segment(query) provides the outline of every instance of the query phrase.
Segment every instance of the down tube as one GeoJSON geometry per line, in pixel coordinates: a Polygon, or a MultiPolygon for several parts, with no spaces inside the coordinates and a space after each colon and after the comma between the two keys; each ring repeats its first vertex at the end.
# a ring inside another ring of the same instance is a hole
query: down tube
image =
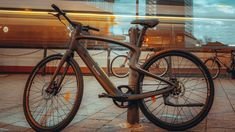
{"type": "Polygon", "coordinates": [[[78,46],[77,44],[77,51],[76,49],[77,54],[81,57],[84,62],[93,74],[100,84],[105,90],[107,93],[113,96],[116,96],[121,94],[120,91],[117,90],[116,87],[110,80],[107,76],[107,75],[92,58],[88,52],[83,46],[79,44],[78,46]]]}

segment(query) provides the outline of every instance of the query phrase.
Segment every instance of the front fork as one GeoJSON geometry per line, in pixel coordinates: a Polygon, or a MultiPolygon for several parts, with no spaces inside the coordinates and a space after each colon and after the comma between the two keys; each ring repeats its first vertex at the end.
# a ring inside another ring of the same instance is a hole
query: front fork
{"type": "Polygon", "coordinates": [[[73,52],[71,50],[67,50],[65,54],[63,56],[59,64],[56,68],[55,72],[54,72],[52,77],[48,86],[45,90],[48,94],[50,94],[54,93],[55,96],[61,89],[61,85],[67,72],[69,68],[69,64],[67,62],[64,69],[62,69],[63,66],[67,59],[69,59],[69,58],[74,56],[73,52]],[[56,81],[56,77],[60,74],[60,71],[62,71],[61,76],[59,79],[58,77],[56,81]]]}

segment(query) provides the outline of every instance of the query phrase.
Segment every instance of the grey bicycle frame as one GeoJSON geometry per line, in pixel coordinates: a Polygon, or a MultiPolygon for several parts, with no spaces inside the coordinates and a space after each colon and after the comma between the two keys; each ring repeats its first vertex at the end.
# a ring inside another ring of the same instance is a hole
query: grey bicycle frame
{"type": "MultiPolygon", "coordinates": [[[[231,70],[231,66],[229,66],[218,58],[219,57],[215,57],[212,59],[214,59],[218,62],[220,67],[224,66],[226,68],[230,70],[231,70]]],[[[231,65],[231,64],[230,63],[230,65],[231,65]]]]}
{"type": "MultiPolygon", "coordinates": [[[[77,53],[81,58],[101,85],[108,94],[114,97],[121,96],[125,96],[128,98],[125,100],[137,100],[153,96],[162,94],[170,91],[174,89],[175,84],[153,74],[143,69],[137,64],[130,64],[130,68],[137,71],[139,73],[144,74],[146,75],[162,81],[168,84],[170,86],[156,91],[152,91],[144,93],[138,94],[134,94],[128,95],[123,93],[118,89],[116,87],[107,76],[107,75],[92,58],[89,54],[87,50],[79,41],[83,39],[99,41],[106,42],[119,45],[124,47],[130,49],[131,53],[131,59],[139,59],[138,57],[141,53],[140,49],[136,46],[130,45],[129,44],[110,39],[95,36],[85,35],[81,34],[81,29],[77,29],[72,32],[72,34],[71,38],[69,42],[69,47],[60,62],[54,74],[50,83],[49,87],[51,86],[53,81],[56,77],[57,73],[58,73],[65,62],[65,60],[73,56],[74,51],[78,52],[77,53]]],[[[61,84],[62,80],[61,79],[59,84],[61,84]]],[[[143,37],[141,36],[141,34],[139,38],[143,37]]],[[[140,41],[137,42],[140,43],[140,41]]]]}
{"type": "Polygon", "coordinates": [[[226,63],[225,63],[219,59],[219,57],[223,57],[224,56],[219,56],[217,51],[216,50],[215,56],[211,57],[212,59],[218,62],[220,67],[224,66],[226,68],[230,70],[231,70],[231,63],[229,67],[226,63]]]}

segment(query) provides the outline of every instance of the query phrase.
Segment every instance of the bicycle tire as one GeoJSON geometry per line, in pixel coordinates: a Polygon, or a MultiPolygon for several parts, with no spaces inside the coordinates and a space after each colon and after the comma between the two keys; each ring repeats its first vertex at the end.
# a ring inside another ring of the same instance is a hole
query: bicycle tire
{"type": "Polygon", "coordinates": [[[119,55],[117,56],[113,59],[112,59],[110,67],[111,67],[111,71],[112,75],[113,75],[119,78],[124,78],[128,76],[129,75],[129,71],[128,68],[129,68],[128,64],[129,60],[127,56],[125,55],[119,55]]]}
{"type": "Polygon", "coordinates": [[[220,72],[221,68],[220,70],[220,65],[218,61],[214,59],[210,58],[206,60],[205,59],[204,63],[207,67],[213,79],[215,79],[219,76],[220,72]],[[215,67],[212,67],[212,66],[214,62],[215,67]]]}
{"type": "MultiPolygon", "coordinates": [[[[160,95],[149,98],[144,99],[139,101],[139,106],[142,112],[146,117],[148,119],[153,123],[158,126],[165,129],[175,131],[182,131],[190,128],[196,125],[202,121],[207,115],[213,103],[214,97],[214,86],[213,81],[209,72],[205,65],[195,56],[189,53],[177,50],[166,50],[168,51],[163,51],[159,53],[154,57],[153,57],[144,64],[142,68],[146,70],[157,60],[163,58],[168,57],[175,62],[169,62],[172,64],[171,71],[172,77],[178,79],[173,81],[179,81],[180,91],[178,94],[174,90],[170,93],[165,93],[165,95],[160,95]],[[179,106],[182,105],[178,102],[182,102],[187,94],[187,99],[184,104],[186,104],[192,99],[190,98],[195,96],[194,100],[199,99],[196,101],[202,100],[203,104],[202,108],[186,106],[188,107],[186,109],[185,106],[179,106]],[[165,105],[164,96],[172,101],[176,100],[174,106],[165,105]],[[176,62],[179,62],[181,63],[189,60],[190,63],[182,64],[178,69],[178,73],[177,75],[176,62]],[[192,74],[192,70],[195,70],[195,65],[199,70],[197,70],[195,75],[192,74]],[[192,96],[193,92],[199,92],[201,97],[196,94],[192,96]],[[177,61],[177,57],[185,59],[183,60],[177,61]],[[199,71],[203,74],[201,76],[197,75],[199,71]],[[155,113],[157,109],[159,108],[160,112],[155,113]],[[185,70],[181,69],[185,64],[185,70]],[[180,81],[185,81],[185,83],[181,84],[180,81]],[[189,119],[188,114],[192,114],[189,119]],[[192,67],[187,67],[192,64],[192,67]],[[176,107],[175,104],[180,104],[176,107]],[[186,90],[183,92],[183,88],[186,90]],[[184,113],[186,115],[180,115],[184,113]],[[193,91],[190,93],[191,89],[193,91]],[[189,69],[186,71],[187,68],[189,69]],[[198,83],[195,85],[193,84],[198,83]]],[[[141,73],[138,79],[137,87],[138,93],[149,92],[146,90],[157,90],[153,86],[148,84],[157,81],[150,78],[148,81],[148,77],[141,73]]],[[[157,89],[162,88],[168,84],[161,83],[163,82],[158,82],[157,87],[157,89]]],[[[169,75],[165,75],[165,79],[169,78],[169,75]]]]}
{"type": "MultiPolygon", "coordinates": [[[[46,94],[45,90],[50,81],[50,78],[55,70],[57,65],[53,65],[59,63],[63,56],[58,54],[49,56],[42,60],[36,65],[31,73],[28,78],[27,82],[25,86],[23,100],[23,108],[26,119],[30,126],[36,131],[59,131],[66,127],[73,119],[77,112],[81,103],[82,98],[83,94],[83,77],[80,69],[78,64],[76,63],[74,59],[70,58],[65,61],[69,67],[66,72],[65,77],[61,85],[59,93],[55,95],[53,94],[46,94]]],[[[61,70],[59,72],[64,70],[63,66],[61,70]]],[[[59,73],[57,77],[61,77],[59,73]]]]}

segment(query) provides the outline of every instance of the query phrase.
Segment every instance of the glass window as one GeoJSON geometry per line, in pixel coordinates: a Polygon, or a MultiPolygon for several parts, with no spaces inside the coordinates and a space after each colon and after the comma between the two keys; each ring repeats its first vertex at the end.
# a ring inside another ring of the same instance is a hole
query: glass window
{"type": "Polygon", "coordinates": [[[137,19],[144,19],[157,18],[160,20],[160,24],[155,28],[149,30],[147,34],[148,40],[148,46],[158,47],[159,45],[183,47],[191,47],[205,45],[209,42],[214,42],[227,45],[235,45],[235,16],[235,1],[227,0],[156,0],[133,0],[129,1],[125,0],[59,0],[55,1],[39,0],[23,0],[19,2],[18,0],[0,0],[0,13],[1,19],[0,24],[3,34],[1,34],[0,42],[11,43],[15,40],[25,38],[24,43],[29,43],[37,40],[41,42],[42,38],[36,36],[36,40],[32,32],[37,31],[39,35],[44,36],[44,43],[50,43],[55,42],[56,37],[47,31],[48,30],[59,33],[57,43],[63,43],[68,37],[63,36],[67,31],[56,19],[48,15],[47,12],[53,11],[50,6],[53,2],[68,13],[68,14],[73,20],[82,22],[84,24],[94,26],[101,29],[101,33],[94,33],[97,35],[104,36],[108,36],[119,39],[117,40],[129,42],[128,31],[131,26],[130,21],[137,19]],[[20,37],[15,34],[20,32],[22,36],[20,37]]]}

